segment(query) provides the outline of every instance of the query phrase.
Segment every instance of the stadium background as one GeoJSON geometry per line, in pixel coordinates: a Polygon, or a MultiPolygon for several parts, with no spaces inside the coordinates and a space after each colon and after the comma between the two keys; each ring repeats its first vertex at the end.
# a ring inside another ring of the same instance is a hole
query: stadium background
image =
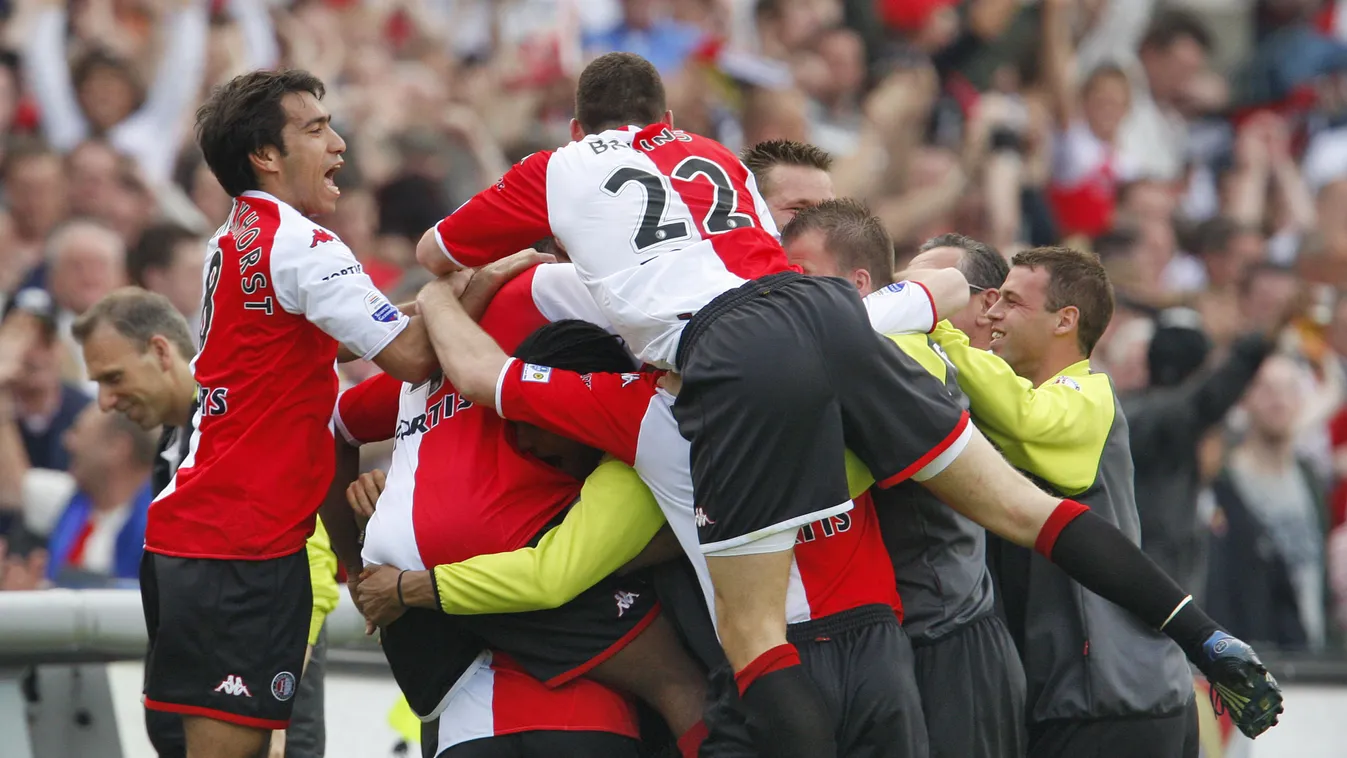
{"type": "MultiPolygon", "coordinates": [[[[1347,607],[1347,374],[1347,2],[1338,0],[250,0],[0,0],[0,300],[6,308],[45,290],[56,336],[50,344],[5,317],[0,330],[0,668],[17,671],[2,635],[22,622],[4,595],[59,586],[126,587],[129,579],[65,571],[47,549],[65,501],[52,482],[92,495],[139,475],[134,460],[119,461],[91,441],[128,429],[80,427],[66,438],[90,389],[68,331],[72,319],[109,290],[130,282],[166,293],[195,324],[203,240],[224,219],[229,203],[191,145],[191,114],[209,87],[251,67],[307,67],[329,84],[327,101],[349,146],[338,213],[328,220],[394,301],[406,300],[426,280],[412,258],[419,234],[526,154],[565,142],[575,75],[589,55],[620,48],[645,55],[665,74],[677,126],[716,137],[734,149],[773,137],[812,141],[833,153],[837,193],[867,200],[897,241],[900,262],[928,237],[956,229],[1011,253],[1026,246],[1066,241],[1101,253],[1124,303],[1092,361],[1125,393],[1147,391],[1149,346],[1158,324],[1206,332],[1216,366],[1242,333],[1276,328],[1294,310],[1278,337],[1292,369],[1264,389],[1257,407],[1238,407],[1204,437],[1198,458],[1204,483],[1239,470],[1238,450],[1258,424],[1284,416],[1315,496],[1312,518],[1275,515],[1249,538],[1282,560],[1295,595],[1242,605],[1241,614],[1301,632],[1256,645],[1285,648],[1289,715],[1249,753],[1236,741],[1228,756],[1339,756],[1347,739],[1347,665],[1342,664],[1347,607]],[[1106,150],[1089,130],[1120,118],[1118,150],[1106,150]],[[1155,316],[1169,306],[1189,306],[1188,316],[1155,316]]],[[[335,655],[328,686],[329,756],[385,755],[395,736],[384,717],[394,691],[365,648],[335,655]]],[[[132,711],[140,669],[131,660],[109,667],[126,756],[146,755],[132,711]]],[[[1193,533],[1202,547],[1226,535],[1222,503],[1204,488],[1193,533]]],[[[1206,585],[1207,551],[1201,548],[1189,586],[1206,585]]],[[[355,382],[376,369],[348,363],[343,380],[355,382]]],[[[42,709],[0,696],[0,711],[42,709]]],[[[363,463],[381,466],[377,449],[363,463]]]]}

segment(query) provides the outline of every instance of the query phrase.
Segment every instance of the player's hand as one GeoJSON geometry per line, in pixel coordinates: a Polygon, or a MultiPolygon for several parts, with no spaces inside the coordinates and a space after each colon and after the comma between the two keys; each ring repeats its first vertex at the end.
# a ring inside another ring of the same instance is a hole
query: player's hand
{"type": "MultiPolygon", "coordinates": [[[[1276,681],[1263,665],[1251,647],[1242,641],[1218,630],[1203,645],[1204,660],[1195,662],[1211,684],[1212,698],[1219,701],[1241,732],[1252,739],[1278,723],[1278,715],[1284,711],[1282,691],[1276,681]]],[[[1222,709],[1213,701],[1213,706],[1219,715],[1222,709]]]]}
{"type": "Polygon", "coordinates": [[[346,493],[348,502],[358,518],[368,521],[374,514],[377,502],[385,486],[386,480],[385,473],[380,470],[375,470],[362,474],[348,486],[346,493]]]}
{"type": "Polygon", "coordinates": [[[555,256],[529,248],[501,259],[476,270],[460,298],[460,302],[467,313],[475,320],[479,320],[492,299],[502,286],[525,271],[541,263],[556,263],[555,256]]]}
{"type": "MultiPolygon", "coordinates": [[[[397,582],[402,570],[391,566],[372,564],[363,570],[355,591],[357,606],[361,609],[368,622],[378,627],[384,627],[400,618],[407,609],[399,600],[397,590],[397,582]]],[[[367,634],[371,631],[367,625],[367,634]]]]}

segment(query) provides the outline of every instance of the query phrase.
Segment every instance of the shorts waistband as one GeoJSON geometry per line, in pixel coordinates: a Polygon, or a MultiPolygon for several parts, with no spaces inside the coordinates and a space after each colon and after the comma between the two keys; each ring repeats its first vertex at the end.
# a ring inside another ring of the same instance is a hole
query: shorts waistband
{"type": "Polygon", "coordinates": [[[990,623],[997,618],[994,608],[978,615],[959,625],[944,630],[936,636],[911,636],[910,640],[914,649],[930,647],[959,636],[975,628],[990,623]]]}
{"type": "Polygon", "coordinates": [[[881,604],[869,604],[850,609],[819,618],[788,625],[786,633],[787,641],[795,645],[810,642],[877,624],[891,624],[897,626],[898,622],[894,609],[890,606],[881,604]]]}
{"type": "Polygon", "coordinates": [[[681,369],[693,345],[711,324],[721,316],[753,298],[769,294],[772,288],[806,277],[802,274],[791,271],[785,271],[756,279],[721,294],[697,311],[690,319],[682,332],[675,358],[676,367],[681,369]]]}

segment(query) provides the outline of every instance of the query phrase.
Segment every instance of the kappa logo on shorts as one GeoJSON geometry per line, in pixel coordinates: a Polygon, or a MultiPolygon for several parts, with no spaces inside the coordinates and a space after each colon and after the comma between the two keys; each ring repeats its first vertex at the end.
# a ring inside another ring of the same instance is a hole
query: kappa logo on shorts
{"type": "Polygon", "coordinates": [[[706,514],[702,508],[698,507],[694,509],[694,515],[695,525],[698,527],[703,527],[717,523],[710,519],[706,514]]]}
{"type": "Polygon", "coordinates": [[[618,610],[618,616],[622,617],[627,609],[628,611],[634,604],[635,600],[639,597],[639,593],[626,592],[619,590],[614,595],[618,610]]]}
{"type": "Polygon", "coordinates": [[[271,682],[271,690],[274,697],[279,701],[286,701],[293,697],[296,691],[296,678],[291,672],[283,671],[276,675],[271,682]]]}
{"type": "Polygon", "coordinates": [[[523,367],[522,381],[529,382],[546,383],[550,381],[550,375],[553,368],[533,364],[525,363],[523,367]]]}
{"type": "Polygon", "coordinates": [[[241,677],[232,674],[227,676],[214,690],[214,692],[221,692],[228,695],[237,696],[252,697],[251,693],[241,677]]]}

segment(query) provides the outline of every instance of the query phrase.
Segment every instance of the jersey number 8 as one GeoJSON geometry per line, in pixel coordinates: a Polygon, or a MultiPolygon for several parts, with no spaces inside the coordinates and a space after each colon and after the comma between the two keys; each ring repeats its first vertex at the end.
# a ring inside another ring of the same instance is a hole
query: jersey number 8
{"type": "MultiPolygon", "coordinates": [[[[617,197],[631,184],[637,184],[644,189],[644,207],[641,220],[632,238],[634,252],[643,253],[650,248],[671,241],[691,237],[688,221],[681,219],[665,220],[669,203],[669,188],[664,177],[646,170],[625,165],[611,173],[603,184],[603,191],[612,196],[617,197]]],[[[714,185],[714,196],[711,204],[695,203],[707,207],[695,208],[689,203],[689,210],[704,210],[703,228],[707,234],[718,234],[755,225],[752,217],[738,212],[738,195],[727,172],[718,164],[705,158],[693,156],[682,160],[670,175],[674,179],[690,182],[702,175],[714,185]]]]}

